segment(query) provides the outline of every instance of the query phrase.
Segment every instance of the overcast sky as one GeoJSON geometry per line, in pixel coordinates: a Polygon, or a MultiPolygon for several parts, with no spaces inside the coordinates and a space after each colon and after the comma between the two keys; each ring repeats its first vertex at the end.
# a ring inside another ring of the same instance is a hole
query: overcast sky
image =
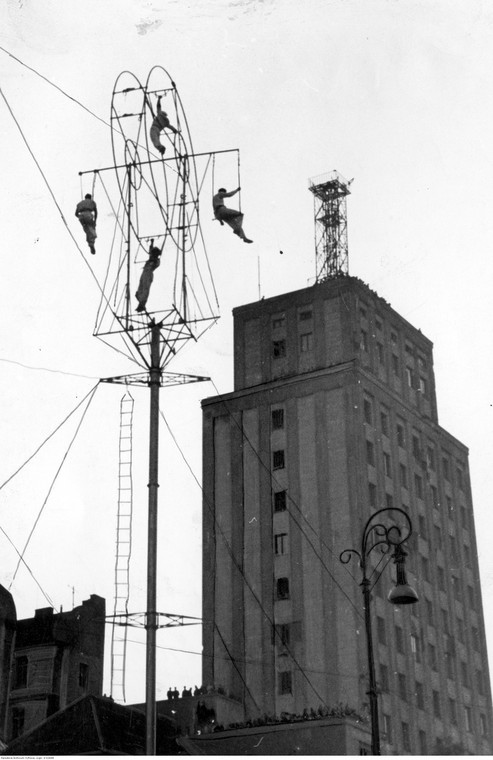
{"type": "MultiPolygon", "coordinates": [[[[487,628],[493,631],[493,555],[490,550],[493,446],[492,338],[493,220],[493,3],[479,0],[326,0],[104,0],[8,0],[0,6],[1,113],[1,232],[0,409],[1,431],[0,484],[8,479],[102,378],[136,371],[136,366],[92,336],[99,299],[97,286],[61,218],[58,206],[85,255],[87,250],[73,210],[83,191],[78,172],[112,164],[109,120],[112,91],[119,72],[129,70],[144,82],[152,66],[163,65],[176,82],[197,151],[240,149],[242,197],[246,232],[256,243],[247,247],[210,219],[210,178],[202,190],[202,227],[222,312],[218,325],[179,355],[169,369],[211,376],[213,382],[162,391],[162,410],[186,458],[187,466],[163,424],[161,452],[158,610],[198,617],[201,613],[201,493],[187,465],[201,479],[201,398],[232,390],[232,307],[312,284],[315,271],[313,204],[307,179],[334,169],[354,180],[348,200],[349,272],[359,277],[433,341],[440,425],[470,447],[470,463],[487,628]]],[[[48,604],[39,586],[57,606],[69,609],[93,593],[104,596],[112,613],[117,487],[120,386],[100,385],[96,391],[51,492],[50,488],[75,433],[84,405],[0,494],[0,583],[11,588],[21,618],[48,604]],[[32,573],[21,567],[12,582],[18,556],[4,534],[21,550],[41,510],[25,559],[32,573]]],[[[148,391],[135,390],[135,508],[131,611],[145,608],[148,391]]],[[[159,632],[158,694],[200,682],[200,656],[173,650],[201,651],[200,628],[193,627],[159,632]]],[[[143,700],[143,631],[129,630],[128,701],[143,700]]],[[[99,281],[104,277],[113,228],[108,216],[100,215],[96,256],[89,261],[99,281]]],[[[229,185],[232,167],[217,163],[216,178],[223,172],[229,185]]]]}

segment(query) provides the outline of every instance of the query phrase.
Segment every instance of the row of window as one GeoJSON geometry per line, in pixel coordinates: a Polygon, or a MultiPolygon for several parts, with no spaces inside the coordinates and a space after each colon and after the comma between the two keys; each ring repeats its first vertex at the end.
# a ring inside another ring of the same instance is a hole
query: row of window
{"type": "MultiPolygon", "coordinates": [[[[411,741],[411,736],[410,725],[405,721],[400,721],[402,747],[405,752],[411,753],[413,749],[411,741]]],[[[382,729],[383,738],[390,743],[394,741],[391,716],[387,714],[383,714],[382,729]]],[[[419,745],[417,754],[424,755],[429,755],[429,749],[439,749],[439,746],[432,748],[428,747],[426,731],[420,729],[418,732],[418,739],[419,745]]],[[[465,729],[469,733],[473,733],[473,717],[471,708],[465,705],[463,711],[465,729]]],[[[449,699],[449,714],[452,725],[458,726],[458,715],[457,706],[453,699],[449,699]]],[[[485,714],[480,713],[479,718],[481,733],[485,738],[488,734],[488,724],[485,714]]]]}
{"type": "MultiPolygon", "coordinates": [[[[413,431],[410,438],[411,448],[413,456],[423,469],[436,472],[438,463],[435,445],[428,441],[425,447],[422,446],[419,431],[413,431]]],[[[391,439],[391,424],[390,409],[380,407],[379,414],[379,432],[385,437],[391,439]]],[[[395,437],[398,446],[403,449],[407,449],[408,442],[407,426],[405,420],[400,420],[395,425],[395,437]]],[[[370,426],[376,428],[376,425],[373,400],[365,396],[363,403],[363,415],[365,423],[370,426]]],[[[444,454],[441,458],[441,471],[444,479],[449,482],[452,478],[451,455],[444,454]]],[[[464,465],[460,462],[456,466],[455,472],[456,478],[456,484],[459,490],[464,491],[466,486],[465,469],[464,465]]]]}
{"type": "MultiPolygon", "coordinates": [[[[19,689],[26,688],[31,685],[29,677],[29,657],[22,655],[15,658],[13,689],[19,689]]],[[[80,662],[79,665],[78,684],[80,688],[84,690],[87,689],[88,684],[89,668],[88,664],[80,662]]]]}
{"type": "MultiPolygon", "coordinates": [[[[312,351],[314,346],[314,337],[312,332],[308,332],[306,333],[300,333],[298,337],[299,342],[298,344],[300,353],[304,353],[312,351]]],[[[285,357],[287,353],[286,346],[286,340],[284,339],[273,340],[271,346],[271,355],[273,359],[281,359],[285,357]]]]}

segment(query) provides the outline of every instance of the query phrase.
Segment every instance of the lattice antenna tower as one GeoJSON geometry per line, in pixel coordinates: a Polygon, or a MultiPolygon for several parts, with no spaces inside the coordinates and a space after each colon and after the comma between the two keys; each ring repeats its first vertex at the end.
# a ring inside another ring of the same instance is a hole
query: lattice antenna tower
{"type": "Polygon", "coordinates": [[[314,197],[315,242],[316,256],[316,281],[321,282],[331,278],[348,275],[347,205],[346,200],[352,180],[347,181],[335,170],[329,173],[309,179],[309,188],[314,197]]]}

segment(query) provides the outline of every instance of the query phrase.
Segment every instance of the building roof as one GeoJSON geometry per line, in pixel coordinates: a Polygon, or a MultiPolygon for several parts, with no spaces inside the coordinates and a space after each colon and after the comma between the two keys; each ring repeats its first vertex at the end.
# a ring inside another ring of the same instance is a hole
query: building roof
{"type": "MultiPolygon", "coordinates": [[[[117,704],[110,698],[104,697],[84,696],[50,717],[30,731],[9,743],[3,754],[16,756],[21,755],[58,755],[119,754],[130,755],[145,754],[145,713],[117,704]]],[[[176,730],[171,720],[162,716],[157,716],[157,755],[170,755],[186,754],[185,750],[178,745],[175,738],[176,730]]]]}

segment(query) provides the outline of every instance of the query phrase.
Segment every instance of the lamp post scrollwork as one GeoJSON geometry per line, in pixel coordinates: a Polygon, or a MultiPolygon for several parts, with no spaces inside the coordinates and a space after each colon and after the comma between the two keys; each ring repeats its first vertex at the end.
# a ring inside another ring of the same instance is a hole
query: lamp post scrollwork
{"type": "Polygon", "coordinates": [[[402,546],[412,535],[412,523],[406,512],[396,507],[387,507],[379,510],[369,517],[365,525],[362,536],[360,549],[349,548],[341,552],[340,561],[344,564],[348,564],[353,556],[357,558],[362,572],[361,585],[364,603],[364,615],[367,649],[369,686],[368,693],[370,705],[372,755],[380,755],[380,739],[378,713],[378,697],[376,682],[370,607],[371,601],[371,578],[368,573],[369,557],[378,547],[383,554],[392,551],[392,557],[396,566],[396,585],[388,595],[388,600],[394,604],[411,604],[418,601],[418,594],[407,582],[404,565],[407,554],[402,546]],[[382,521],[386,518],[392,519],[393,523],[389,525],[382,521]],[[401,524],[397,524],[398,518],[401,524]]]}

